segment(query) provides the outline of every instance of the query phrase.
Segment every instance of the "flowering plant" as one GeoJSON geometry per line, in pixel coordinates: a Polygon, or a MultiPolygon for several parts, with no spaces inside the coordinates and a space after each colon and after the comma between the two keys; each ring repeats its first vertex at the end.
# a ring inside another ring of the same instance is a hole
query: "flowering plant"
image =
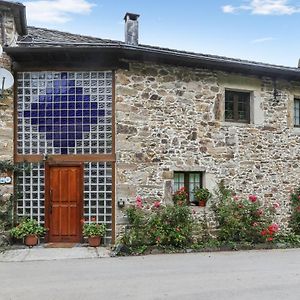
{"type": "Polygon", "coordinates": [[[106,225],[104,224],[99,224],[95,222],[91,222],[93,223],[88,223],[83,225],[83,235],[86,237],[103,236],[105,233],[106,229],[106,225]]]}
{"type": "Polygon", "coordinates": [[[174,204],[179,205],[183,205],[187,204],[188,197],[188,193],[186,191],[185,187],[181,187],[180,189],[176,191],[173,195],[173,200],[174,204]]]}
{"type": "Polygon", "coordinates": [[[207,188],[198,187],[196,188],[195,189],[195,196],[198,201],[202,201],[207,202],[208,200],[212,195],[207,188]]]}
{"type": "Polygon", "coordinates": [[[23,238],[29,235],[43,236],[46,232],[46,230],[43,226],[39,225],[37,221],[33,219],[27,218],[22,221],[15,227],[10,230],[10,233],[12,237],[19,238],[23,238]]]}
{"type": "Polygon", "coordinates": [[[292,192],[290,197],[291,205],[291,209],[292,209],[291,213],[290,222],[290,226],[296,234],[300,234],[300,187],[299,187],[292,192]]]}
{"type": "Polygon", "coordinates": [[[222,195],[221,200],[215,207],[215,211],[218,224],[218,236],[219,240],[227,242],[246,242],[255,243],[268,241],[271,242],[279,230],[279,226],[275,223],[272,222],[274,212],[277,207],[278,209],[278,204],[269,207],[262,205],[257,196],[252,194],[248,196],[248,200],[242,197],[232,196],[232,194],[227,191],[226,196],[222,195]]]}

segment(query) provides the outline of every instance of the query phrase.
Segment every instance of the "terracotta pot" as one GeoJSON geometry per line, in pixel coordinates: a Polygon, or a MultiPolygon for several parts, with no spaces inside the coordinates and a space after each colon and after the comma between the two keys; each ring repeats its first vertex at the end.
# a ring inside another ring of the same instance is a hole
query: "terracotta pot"
{"type": "Polygon", "coordinates": [[[25,245],[31,247],[35,246],[36,244],[37,246],[38,241],[38,237],[36,235],[32,234],[31,235],[27,235],[24,240],[25,245]]]}
{"type": "Polygon", "coordinates": [[[201,207],[205,207],[206,205],[206,201],[204,200],[199,200],[199,206],[201,207]]]}
{"type": "Polygon", "coordinates": [[[93,237],[88,237],[88,240],[89,246],[94,247],[99,247],[101,242],[101,236],[91,236],[93,237]]]}

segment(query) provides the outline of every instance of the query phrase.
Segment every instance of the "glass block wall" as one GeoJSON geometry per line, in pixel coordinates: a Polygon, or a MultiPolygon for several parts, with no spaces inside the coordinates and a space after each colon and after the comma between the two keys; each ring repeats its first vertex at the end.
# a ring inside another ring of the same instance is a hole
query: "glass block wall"
{"type": "Polygon", "coordinates": [[[17,141],[18,145],[17,154],[94,154],[111,153],[112,149],[112,72],[26,72],[18,74],[18,122],[17,126],[18,132],[17,141]]]}
{"type": "MultiPolygon", "coordinates": [[[[112,72],[26,72],[18,74],[18,92],[17,145],[16,153],[24,155],[47,154],[65,155],[70,154],[95,154],[112,153],[112,72]]],[[[107,223],[107,235],[104,240],[107,244],[111,241],[112,219],[112,163],[98,162],[93,163],[85,162],[84,167],[84,218],[88,222],[95,218],[99,222],[107,223]]],[[[45,184],[44,163],[30,163],[30,171],[20,175],[18,180],[19,196],[17,211],[19,216],[29,216],[36,219],[43,225],[45,216],[44,201],[44,188],[45,184]]]]}

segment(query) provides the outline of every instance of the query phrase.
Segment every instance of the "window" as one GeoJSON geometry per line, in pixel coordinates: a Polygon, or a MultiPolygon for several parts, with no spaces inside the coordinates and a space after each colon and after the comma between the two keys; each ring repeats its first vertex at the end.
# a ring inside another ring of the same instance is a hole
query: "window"
{"type": "Polygon", "coordinates": [[[300,99],[294,99],[294,126],[296,127],[300,127],[300,99]]]}
{"type": "Polygon", "coordinates": [[[226,90],[225,93],[225,121],[234,122],[246,123],[250,123],[250,93],[248,92],[244,92],[230,91],[226,90]]]}
{"type": "Polygon", "coordinates": [[[185,187],[185,188],[188,193],[188,199],[189,203],[193,203],[195,201],[194,194],[194,189],[198,187],[202,187],[203,173],[201,172],[175,172],[174,175],[174,191],[178,191],[180,188],[185,187]]]}

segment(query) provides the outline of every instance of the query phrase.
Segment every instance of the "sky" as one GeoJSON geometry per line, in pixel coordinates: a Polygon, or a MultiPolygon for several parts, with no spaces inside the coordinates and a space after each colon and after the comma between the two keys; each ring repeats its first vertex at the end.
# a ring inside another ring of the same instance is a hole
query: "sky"
{"type": "Polygon", "coordinates": [[[128,12],[140,14],[139,23],[139,43],[144,44],[158,46],[207,54],[211,54],[288,66],[297,67],[300,56],[300,0],[162,0],[42,0],[19,1],[26,5],[28,25],[59,30],[104,38],[124,41],[124,14],[128,12]]]}

